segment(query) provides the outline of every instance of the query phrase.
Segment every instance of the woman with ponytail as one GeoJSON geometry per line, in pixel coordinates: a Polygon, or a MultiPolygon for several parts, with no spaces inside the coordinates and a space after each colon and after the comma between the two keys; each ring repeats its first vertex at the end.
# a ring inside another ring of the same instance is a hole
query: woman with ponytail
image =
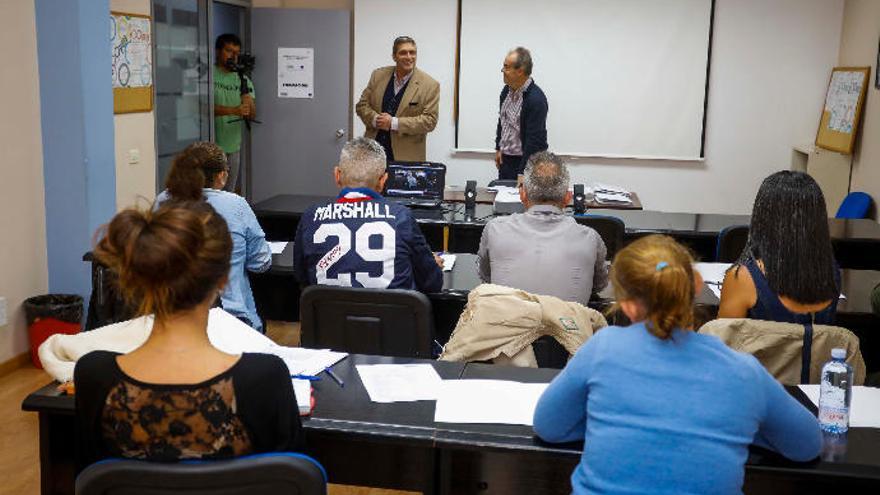
{"type": "Polygon", "coordinates": [[[754,357],[728,349],[718,338],[692,332],[694,296],[702,283],[689,252],[669,237],[656,235],[638,239],[619,252],[613,261],[611,276],[618,308],[634,323],[626,327],[608,326],[597,333],[576,353],[539,399],[533,420],[536,435],[549,442],[585,441],[581,460],[571,477],[573,493],[741,493],[748,448],[753,442],[774,450],[794,460],[805,461],[817,456],[821,447],[821,435],[816,418],[784,390],[754,357]]]}
{"type": "Polygon", "coordinates": [[[225,221],[204,201],[190,202],[170,202],[155,211],[125,210],[116,215],[104,231],[94,251],[96,258],[118,274],[119,289],[129,306],[138,309],[138,315],[154,315],[150,336],[142,346],[125,355],[106,351],[94,351],[77,360],[74,374],[76,407],[77,463],[80,468],[108,456],[168,462],[184,459],[218,459],[258,452],[298,450],[302,441],[301,424],[287,366],[278,357],[266,354],[228,355],[212,346],[207,336],[208,312],[228,279],[232,243],[225,221]]]}
{"type": "Polygon", "coordinates": [[[233,243],[229,281],[221,295],[221,305],[225,310],[259,331],[263,331],[263,325],[257,313],[246,271],[265,272],[271,265],[271,251],[254,213],[244,198],[233,193],[223,191],[229,172],[225,154],[216,144],[209,142],[197,142],[190,145],[176,157],[166,178],[166,189],[157,198],[157,206],[167,201],[206,201],[226,220],[233,243]]]}

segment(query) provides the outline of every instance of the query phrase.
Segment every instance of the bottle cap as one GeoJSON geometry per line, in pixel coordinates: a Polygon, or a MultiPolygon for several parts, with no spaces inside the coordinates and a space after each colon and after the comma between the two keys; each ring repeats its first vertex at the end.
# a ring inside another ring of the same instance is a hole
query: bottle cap
{"type": "Polygon", "coordinates": [[[835,348],[831,350],[831,355],[833,359],[838,359],[842,360],[846,358],[846,349],[842,348],[835,348]]]}

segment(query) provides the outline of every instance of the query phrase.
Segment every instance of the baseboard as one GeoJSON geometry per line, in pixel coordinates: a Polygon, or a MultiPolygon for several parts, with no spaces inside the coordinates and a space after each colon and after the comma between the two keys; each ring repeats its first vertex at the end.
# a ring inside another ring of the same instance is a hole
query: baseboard
{"type": "Polygon", "coordinates": [[[31,364],[31,357],[29,352],[24,352],[4,362],[0,363],[0,378],[20,368],[27,366],[31,364]]]}

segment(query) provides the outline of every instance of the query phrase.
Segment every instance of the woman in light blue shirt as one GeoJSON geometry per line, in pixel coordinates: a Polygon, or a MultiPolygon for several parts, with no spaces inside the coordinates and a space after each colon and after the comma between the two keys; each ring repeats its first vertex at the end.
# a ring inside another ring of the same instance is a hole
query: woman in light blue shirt
{"type": "Polygon", "coordinates": [[[252,293],[245,270],[253,272],[264,272],[271,266],[271,251],[254,213],[243,197],[222,190],[228,177],[229,170],[223,150],[212,142],[197,142],[190,145],[176,157],[166,178],[166,189],[157,197],[156,205],[168,200],[205,200],[226,220],[233,243],[229,278],[221,296],[221,304],[224,309],[259,331],[263,331],[263,325],[257,313],[252,293]]]}
{"type": "Polygon", "coordinates": [[[749,444],[770,448],[795,461],[808,461],[820,453],[821,437],[817,419],[782,387],[754,357],[731,350],[716,337],[692,332],[694,291],[702,285],[689,252],[667,236],[650,236],[637,240],[618,253],[612,266],[612,279],[618,304],[633,324],[626,327],[609,326],[601,330],[584,345],[548,387],[537,404],[533,427],[540,438],[552,442],[584,441],[583,457],[571,477],[573,493],[741,494],[749,444]]]}

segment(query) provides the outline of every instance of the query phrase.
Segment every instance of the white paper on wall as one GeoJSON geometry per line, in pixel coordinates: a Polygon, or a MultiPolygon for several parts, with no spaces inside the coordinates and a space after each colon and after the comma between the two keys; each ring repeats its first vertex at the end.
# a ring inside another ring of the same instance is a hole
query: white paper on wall
{"type": "Polygon", "coordinates": [[[278,47],[278,98],[314,98],[314,48],[286,48],[278,47]]]}

